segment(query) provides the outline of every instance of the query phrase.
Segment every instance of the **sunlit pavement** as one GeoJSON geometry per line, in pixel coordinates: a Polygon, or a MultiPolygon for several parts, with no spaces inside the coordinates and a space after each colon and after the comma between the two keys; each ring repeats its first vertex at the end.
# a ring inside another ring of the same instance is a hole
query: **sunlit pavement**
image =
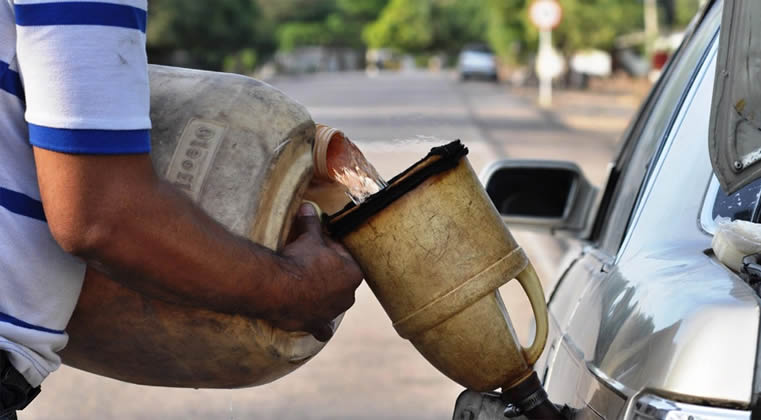
{"type": "MultiPolygon", "coordinates": [[[[457,82],[451,74],[412,73],[381,74],[370,79],[363,73],[329,74],[271,80],[274,85],[306,105],[316,121],[342,128],[361,147],[383,175],[389,178],[425,155],[429,148],[459,137],[470,148],[470,161],[478,172],[491,161],[505,157],[572,160],[580,165],[593,183],[600,185],[619,137],[635,109],[637,100],[623,93],[558,93],[553,111],[542,111],[534,105],[531,90],[512,91],[509,87],[488,82],[457,82]]],[[[144,387],[118,382],[64,367],[45,382],[41,396],[19,416],[21,420],[50,419],[449,419],[460,387],[436,371],[407,342],[396,335],[392,325],[368,288],[363,285],[357,293],[357,302],[328,346],[313,360],[289,376],[262,387],[238,390],[188,390],[144,387]]],[[[553,276],[558,244],[538,233],[513,231],[546,278],[553,276]]],[[[511,283],[501,291],[520,336],[527,341],[531,315],[520,289],[511,283]]]]}

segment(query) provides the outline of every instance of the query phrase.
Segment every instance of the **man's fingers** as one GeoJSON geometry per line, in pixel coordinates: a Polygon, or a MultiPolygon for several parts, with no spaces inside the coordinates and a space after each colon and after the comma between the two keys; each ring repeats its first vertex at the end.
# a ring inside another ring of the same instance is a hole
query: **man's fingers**
{"type": "Polygon", "coordinates": [[[295,320],[281,320],[273,323],[274,327],[287,331],[304,331],[313,335],[318,341],[327,342],[333,335],[333,330],[330,323],[319,323],[305,324],[304,322],[295,320]]]}
{"type": "Polygon", "coordinates": [[[272,324],[275,327],[287,331],[304,331],[305,327],[303,322],[295,320],[279,320],[277,321],[273,321],[272,324]]]}
{"type": "Polygon", "coordinates": [[[296,236],[306,233],[312,235],[322,242],[322,225],[319,217],[317,211],[314,206],[308,203],[303,203],[299,209],[296,219],[294,227],[296,231],[296,236]]]}
{"type": "Polygon", "coordinates": [[[332,338],[334,332],[332,328],[330,323],[326,324],[320,324],[312,326],[308,328],[308,332],[310,332],[317,340],[322,342],[326,342],[332,338]]]}

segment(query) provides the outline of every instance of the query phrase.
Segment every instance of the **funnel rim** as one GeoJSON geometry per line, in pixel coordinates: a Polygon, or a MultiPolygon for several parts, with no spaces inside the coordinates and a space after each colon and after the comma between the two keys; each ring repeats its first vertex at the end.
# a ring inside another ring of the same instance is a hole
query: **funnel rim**
{"type": "Polygon", "coordinates": [[[458,166],[462,158],[468,154],[468,150],[459,139],[445,145],[432,148],[426,156],[390,180],[387,187],[372,195],[358,205],[350,203],[343,209],[327,218],[327,227],[332,236],[339,239],[359,228],[365,222],[408,193],[432,177],[453,169],[458,166]]]}

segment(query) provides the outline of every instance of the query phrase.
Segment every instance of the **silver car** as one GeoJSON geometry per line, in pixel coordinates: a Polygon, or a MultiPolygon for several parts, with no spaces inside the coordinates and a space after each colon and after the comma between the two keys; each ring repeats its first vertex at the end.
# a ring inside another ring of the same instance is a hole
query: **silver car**
{"type": "Polygon", "coordinates": [[[481,44],[466,45],[459,55],[457,63],[457,69],[461,80],[465,80],[473,78],[483,78],[496,81],[498,80],[498,73],[496,57],[489,47],[481,44]]]}
{"type": "MultiPolygon", "coordinates": [[[[714,0],[693,23],[690,32],[626,132],[604,187],[599,192],[589,185],[576,165],[567,162],[503,161],[491,165],[481,176],[492,199],[510,226],[531,226],[563,239],[567,252],[556,260],[562,264],[562,275],[546,286],[551,316],[548,347],[535,367],[553,403],[563,407],[577,419],[759,419],[758,398],[761,392],[759,365],[759,296],[741,277],[720,263],[710,249],[717,216],[756,221],[761,212],[761,182],[752,182],[730,195],[724,194],[712,167],[708,143],[723,4],[714,0]]],[[[458,401],[454,418],[488,419],[502,417],[503,407],[495,395],[465,392],[458,401]]]]}

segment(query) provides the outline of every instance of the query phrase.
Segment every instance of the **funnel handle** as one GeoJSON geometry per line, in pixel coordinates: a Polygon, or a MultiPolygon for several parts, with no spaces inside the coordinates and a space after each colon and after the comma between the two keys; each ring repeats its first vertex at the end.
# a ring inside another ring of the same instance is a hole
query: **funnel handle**
{"type": "Polygon", "coordinates": [[[536,333],[532,345],[528,348],[523,349],[527,364],[531,367],[536,362],[542,353],[546,344],[548,333],[548,311],[541,283],[536,272],[531,263],[526,267],[517,277],[529,300],[533,311],[536,322],[536,333]]]}

